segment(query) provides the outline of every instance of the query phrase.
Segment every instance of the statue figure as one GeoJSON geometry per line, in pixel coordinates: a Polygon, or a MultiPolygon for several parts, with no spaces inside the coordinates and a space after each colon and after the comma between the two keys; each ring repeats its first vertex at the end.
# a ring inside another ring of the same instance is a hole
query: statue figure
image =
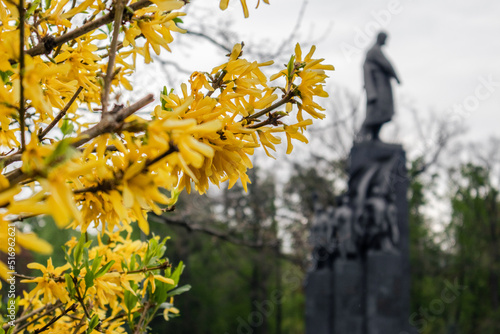
{"type": "Polygon", "coordinates": [[[385,32],[380,32],[377,37],[376,43],[368,50],[363,67],[364,79],[364,85],[366,92],[367,104],[366,113],[366,117],[361,129],[360,134],[361,140],[366,140],[379,141],[379,132],[383,124],[391,120],[394,113],[393,98],[392,89],[390,79],[395,78],[398,84],[402,84],[393,67],[382,51],[382,46],[386,43],[387,35],[385,32]]]}
{"type": "Polygon", "coordinates": [[[355,256],[357,252],[354,240],[353,221],[353,214],[352,210],[349,205],[349,199],[348,195],[343,195],[340,200],[340,205],[335,211],[333,221],[335,222],[336,230],[336,235],[331,237],[335,238],[336,243],[339,254],[344,259],[348,257],[355,256]]]}
{"type": "Polygon", "coordinates": [[[378,249],[389,252],[397,252],[396,246],[399,240],[399,231],[397,225],[397,212],[394,203],[387,198],[379,186],[375,185],[372,189],[371,193],[366,202],[366,214],[365,218],[366,238],[366,242],[369,249],[378,249]]]}
{"type": "Polygon", "coordinates": [[[315,209],[314,216],[311,229],[310,242],[313,247],[313,270],[318,270],[328,266],[330,261],[331,256],[328,249],[328,244],[329,216],[327,211],[326,211],[317,204],[315,204],[315,209]]]}

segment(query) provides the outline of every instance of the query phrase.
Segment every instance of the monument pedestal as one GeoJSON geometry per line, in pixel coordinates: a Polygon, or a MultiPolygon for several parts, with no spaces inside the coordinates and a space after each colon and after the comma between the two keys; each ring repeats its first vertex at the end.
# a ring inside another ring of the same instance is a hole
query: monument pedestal
{"type": "Polygon", "coordinates": [[[364,293],[363,278],[363,266],[361,262],[356,260],[351,260],[339,259],[334,263],[333,270],[333,278],[332,282],[333,290],[333,307],[334,313],[332,316],[333,326],[333,333],[363,334],[364,302],[363,297],[364,293]]]}
{"type": "Polygon", "coordinates": [[[401,270],[401,256],[398,254],[393,254],[374,251],[376,252],[369,251],[366,258],[366,329],[366,334],[398,334],[404,331],[408,318],[408,314],[402,314],[403,304],[403,277],[404,273],[401,270]]]}
{"type": "MultiPolygon", "coordinates": [[[[358,246],[358,253],[352,258],[346,259],[332,253],[333,266],[308,273],[306,291],[306,334],[389,334],[414,333],[409,324],[410,302],[409,233],[407,190],[410,182],[407,176],[405,153],[401,145],[388,144],[377,141],[371,141],[353,145],[350,158],[348,204],[341,209],[352,214],[343,214],[349,218],[352,230],[350,241],[358,246]]],[[[326,225],[336,228],[347,222],[333,220],[326,225]]]]}
{"type": "Polygon", "coordinates": [[[328,268],[324,268],[319,270],[310,272],[308,273],[305,287],[306,297],[306,333],[327,334],[331,333],[331,326],[333,313],[333,291],[331,281],[332,283],[333,272],[328,268]]]}

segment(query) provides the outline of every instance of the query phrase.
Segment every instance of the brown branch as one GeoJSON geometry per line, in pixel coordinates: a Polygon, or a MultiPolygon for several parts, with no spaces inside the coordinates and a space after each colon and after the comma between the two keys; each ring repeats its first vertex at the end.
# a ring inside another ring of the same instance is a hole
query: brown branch
{"type": "Polygon", "coordinates": [[[213,90],[207,93],[207,97],[211,97],[212,95],[216,90],[222,86],[223,80],[227,72],[226,70],[222,70],[219,74],[219,76],[212,84],[212,86],[213,90]]]}
{"type": "MultiPolygon", "coordinates": [[[[112,10],[111,12],[97,19],[88,22],[80,27],[73,30],[60,36],[56,37],[51,36],[47,35],[44,41],[29,49],[26,53],[31,56],[35,56],[48,53],[52,51],[52,49],[67,42],[86,34],[98,28],[103,25],[110,23],[114,20],[115,14],[112,10]]],[[[148,0],[141,0],[128,6],[132,11],[137,11],[137,10],[148,6],[152,4],[152,2],[148,0]]]]}
{"type": "MultiPolygon", "coordinates": [[[[92,186],[86,188],[78,189],[73,192],[74,194],[93,193],[100,191],[105,191],[103,192],[109,191],[115,188],[119,183],[119,182],[123,176],[123,172],[119,171],[114,179],[107,180],[101,181],[98,185],[92,186]]],[[[159,155],[153,159],[146,161],[144,168],[131,177],[132,178],[138,175],[155,163],[161,160],[174,152],[178,152],[178,148],[171,142],[169,149],[163,153],[159,155]]]]}
{"type": "Polygon", "coordinates": [[[293,97],[293,95],[292,91],[289,91],[281,100],[257,113],[248,116],[243,119],[255,119],[266,114],[275,109],[291,101],[293,97]]]}
{"type": "Polygon", "coordinates": [[[31,280],[35,279],[35,277],[33,277],[25,275],[14,273],[11,274],[11,275],[19,278],[31,280]]]}
{"type": "Polygon", "coordinates": [[[59,299],[55,304],[47,304],[47,305],[43,307],[46,308],[46,311],[33,320],[26,323],[22,326],[18,328],[17,327],[13,333],[13,334],[18,332],[29,326],[30,324],[35,323],[35,322],[51,313],[56,309],[62,305],[62,303],[59,299]]]}
{"type": "Polygon", "coordinates": [[[146,168],[152,165],[166,157],[171,154],[175,152],[178,152],[178,149],[176,145],[175,146],[172,142],[168,145],[170,145],[170,147],[168,150],[154,158],[155,159],[148,160],[146,163],[146,168]]]}
{"type": "Polygon", "coordinates": [[[185,229],[189,232],[199,232],[210,235],[222,240],[238,246],[242,246],[252,248],[257,250],[266,248],[271,249],[278,250],[278,256],[282,259],[289,261],[292,263],[303,267],[303,259],[282,253],[279,249],[280,241],[278,240],[271,243],[265,243],[259,242],[255,243],[236,238],[229,234],[219,230],[213,229],[209,227],[191,223],[181,220],[172,219],[165,216],[157,215],[153,213],[149,213],[148,218],[158,222],[170,225],[179,226],[185,229]]]}
{"type": "Polygon", "coordinates": [[[78,325],[76,325],[74,329],[73,334],[78,334],[79,329],[85,324],[85,320],[86,318],[82,316],[82,317],[79,322],[78,325]]]}
{"type": "Polygon", "coordinates": [[[219,47],[225,51],[230,53],[232,50],[232,49],[225,45],[216,41],[216,40],[209,36],[205,34],[200,32],[196,32],[190,31],[188,29],[187,34],[188,34],[196,36],[203,38],[207,40],[213,44],[219,47]]]}
{"type": "Polygon", "coordinates": [[[75,277],[73,276],[71,277],[75,286],[76,294],[76,298],[80,303],[84,311],[86,317],[87,317],[90,321],[91,317],[85,305],[85,301],[80,292],[80,288],[78,279],[75,277]]]}
{"type": "Polygon", "coordinates": [[[24,20],[25,13],[24,4],[24,0],[19,0],[18,10],[19,12],[19,38],[20,43],[19,48],[19,72],[20,90],[19,113],[19,118],[21,142],[21,151],[25,151],[24,150],[26,146],[25,133],[25,103],[23,83],[24,76],[25,62],[24,37],[25,39],[25,18],[24,20]]]}
{"type": "Polygon", "coordinates": [[[145,273],[149,271],[165,269],[172,266],[171,265],[168,261],[160,265],[152,267],[147,267],[140,269],[126,272],[124,271],[118,273],[120,274],[126,274],[141,273],[145,273]]]}
{"type": "Polygon", "coordinates": [[[76,99],[77,97],[83,89],[83,88],[84,87],[80,86],[79,87],[69,101],[53,120],[43,131],[39,133],[38,137],[39,141],[42,141],[45,136],[66,114],[69,109],[76,99]]]}
{"type": "Polygon", "coordinates": [[[122,123],[125,119],[139,110],[148,104],[154,101],[154,98],[152,94],[150,94],[133,104],[127,107],[123,108],[115,113],[113,119],[103,119],[97,124],[93,127],[83,132],[76,140],[72,145],[73,147],[77,148],[82,145],[94,138],[105,133],[110,133],[119,130],[122,125],[122,123]]]}
{"type": "MultiPolygon", "coordinates": [[[[79,136],[75,140],[72,145],[75,149],[94,138],[105,133],[111,133],[119,130],[123,126],[123,122],[126,118],[153,101],[154,101],[154,95],[150,94],[133,104],[127,107],[119,109],[119,110],[113,113],[113,119],[103,119],[93,127],[85,131],[79,136]]],[[[16,185],[36,176],[37,175],[27,174],[21,171],[21,167],[12,171],[6,175],[8,180],[11,185],[16,185]]]]}
{"type": "Polygon", "coordinates": [[[111,85],[114,75],[115,60],[116,56],[118,41],[119,34],[122,21],[124,6],[124,0],[117,0],[115,6],[114,27],[112,39],[108,53],[109,55],[106,73],[104,80],[104,87],[102,91],[101,101],[102,107],[102,117],[106,116],[108,106],[109,96],[111,85]]]}
{"type": "Polygon", "coordinates": [[[201,232],[209,235],[214,236],[222,240],[235,244],[258,249],[266,247],[274,247],[274,244],[264,244],[261,242],[251,243],[235,238],[229,234],[212,228],[188,222],[181,220],[172,219],[164,216],[157,215],[151,212],[148,217],[161,223],[178,226],[185,228],[188,232],[201,232]]]}
{"type": "Polygon", "coordinates": [[[142,325],[145,320],[146,315],[149,310],[151,307],[152,306],[150,302],[145,302],[143,311],[140,318],[136,328],[134,332],[134,334],[139,334],[143,333],[142,326],[142,325]]]}
{"type": "MultiPolygon", "coordinates": [[[[59,299],[54,305],[50,304],[50,303],[31,312],[16,319],[13,323],[16,324],[20,323],[47,309],[49,309],[52,307],[56,308],[62,305],[62,303],[59,299]]],[[[9,327],[9,326],[8,322],[1,327],[5,330],[9,327]]]]}
{"type": "Polygon", "coordinates": [[[251,129],[256,129],[270,124],[275,126],[279,125],[279,119],[280,119],[286,116],[284,115],[277,115],[277,113],[274,113],[269,115],[268,119],[259,123],[247,126],[246,127],[246,128],[251,129]]]}
{"type": "Polygon", "coordinates": [[[62,317],[66,315],[67,313],[71,311],[75,311],[78,305],[78,303],[75,303],[65,309],[62,309],[62,313],[58,316],[55,317],[50,321],[43,327],[34,331],[34,332],[32,333],[37,334],[41,333],[49,329],[49,327],[57,321],[62,317]]]}

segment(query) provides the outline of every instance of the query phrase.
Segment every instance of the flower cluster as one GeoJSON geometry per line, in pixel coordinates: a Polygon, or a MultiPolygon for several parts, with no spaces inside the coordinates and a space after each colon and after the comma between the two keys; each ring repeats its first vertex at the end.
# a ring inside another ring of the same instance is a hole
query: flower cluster
{"type": "Polygon", "coordinates": [[[124,237],[117,233],[107,233],[98,238],[98,245],[89,249],[91,241],[85,243],[85,234],[78,241],[74,238],[66,243],[66,257],[69,263],[55,268],[50,258],[45,265],[34,263],[28,264],[29,268],[40,271],[40,276],[22,280],[23,283],[35,283],[36,287],[28,293],[24,291],[24,297],[20,302],[26,313],[33,315],[27,318],[26,331],[31,332],[44,328],[50,320],[62,314],[72,315],[55,322],[51,327],[51,332],[62,333],[77,331],[86,332],[125,333],[125,324],[133,329],[142,328],[157,311],[163,309],[166,320],[176,315],[179,311],[172,305],[174,296],[189,290],[189,286],[177,287],[184,266],[181,262],[174,270],[168,260],[163,258],[166,240],[160,241],[158,237],[153,238],[148,242],[132,241],[129,234],[124,237]],[[49,312],[35,312],[47,304],[56,305],[70,305],[66,308],[57,308],[49,312]],[[145,318],[143,322],[133,322],[138,317],[145,318]],[[80,321],[87,318],[91,321],[80,321]]]}

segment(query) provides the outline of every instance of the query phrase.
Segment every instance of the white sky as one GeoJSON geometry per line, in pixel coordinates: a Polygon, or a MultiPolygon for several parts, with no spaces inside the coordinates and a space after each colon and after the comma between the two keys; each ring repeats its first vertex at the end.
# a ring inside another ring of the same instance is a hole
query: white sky
{"type": "MultiPolygon", "coordinates": [[[[302,29],[295,41],[305,44],[314,41],[317,47],[316,55],[337,67],[330,79],[331,87],[346,87],[356,94],[362,91],[362,78],[361,67],[365,51],[372,43],[377,31],[382,28],[390,34],[384,53],[392,60],[404,84],[395,88],[397,99],[413,104],[422,113],[448,114],[455,120],[462,120],[469,129],[467,137],[476,140],[485,139],[498,133],[500,107],[500,1],[482,0],[471,1],[461,0],[357,0],[353,1],[337,0],[309,0],[303,19],[302,29]],[[467,104],[461,111],[452,108],[457,104],[467,104]],[[484,80],[494,83],[486,87],[484,80]]],[[[250,10],[250,18],[244,20],[239,0],[231,0],[229,9],[224,12],[218,10],[218,0],[192,0],[190,11],[195,12],[195,8],[215,8],[209,15],[205,15],[204,20],[212,24],[223,23],[233,16],[235,25],[229,29],[239,34],[249,46],[253,41],[268,39],[275,45],[285,39],[297,20],[303,0],[270,0],[271,6],[262,3],[258,9],[254,9],[257,0],[247,0],[250,10]]],[[[218,49],[194,48],[188,52],[176,53],[177,43],[193,36],[177,36],[172,46],[174,53],[168,56],[178,60],[189,70],[208,70],[219,63],[224,53],[218,49]]],[[[412,116],[398,113],[397,117],[405,119],[412,116]]],[[[289,53],[293,51],[294,42],[289,45],[289,53]]],[[[190,22],[189,16],[185,20],[187,26],[190,22]]],[[[203,41],[196,40],[203,47],[203,41]]]]}

